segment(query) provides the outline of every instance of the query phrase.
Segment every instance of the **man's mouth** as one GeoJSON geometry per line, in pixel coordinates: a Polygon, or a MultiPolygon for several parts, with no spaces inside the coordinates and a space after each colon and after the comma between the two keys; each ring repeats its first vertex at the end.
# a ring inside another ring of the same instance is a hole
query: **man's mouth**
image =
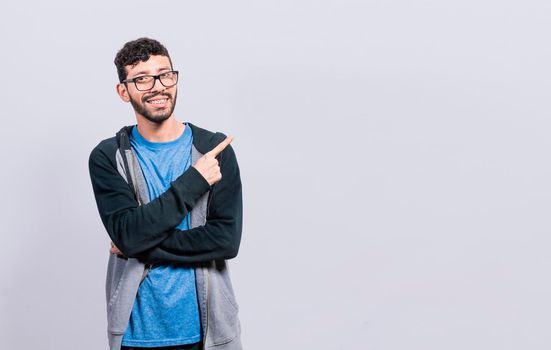
{"type": "Polygon", "coordinates": [[[146,100],[146,104],[147,103],[158,108],[164,107],[166,106],[168,101],[168,97],[164,97],[164,96],[162,97],[157,97],[146,100]]]}

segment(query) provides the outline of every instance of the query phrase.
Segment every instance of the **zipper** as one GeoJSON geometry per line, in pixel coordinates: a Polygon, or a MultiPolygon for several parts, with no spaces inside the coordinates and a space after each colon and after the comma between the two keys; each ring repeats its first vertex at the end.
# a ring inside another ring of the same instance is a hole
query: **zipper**
{"type": "Polygon", "coordinates": [[[203,344],[203,349],[206,350],[207,337],[208,331],[208,320],[209,316],[208,309],[208,303],[209,297],[208,299],[209,285],[208,287],[209,280],[208,271],[206,267],[203,267],[204,275],[205,275],[206,297],[206,309],[205,334],[203,344]]]}
{"type": "MultiPolygon", "coordinates": [[[[208,327],[209,309],[209,278],[208,267],[203,267],[205,277],[206,299],[206,316],[204,338],[203,345],[203,349],[206,350],[207,346],[208,327]]],[[[206,218],[208,218],[211,198],[213,194],[216,183],[212,185],[207,199],[206,218]]],[[[220,154],[215,157],[218,161],[220,167],[220,154]]]]}
{"type": "MultiPolygon", "coordinates": [[[[143,202],[141,196],[138,191],[137,186],[134,185],[133,177],[134,173],[133,171],[134,167],[130,168],[128,156],[134,161],[133,156],[133,154],[128,136],[125,132],[122,132],[121,137],[121,144],[123,144],[123,153],[122,151],[123,162],[126,169],[128,183],[131,188],[136,200],[139,205],[143,205],[143,202]]],[[[144,280],[151,269],[153,264],[145,264],[144,269],[140,283],[141,284],[144,280]]]]}

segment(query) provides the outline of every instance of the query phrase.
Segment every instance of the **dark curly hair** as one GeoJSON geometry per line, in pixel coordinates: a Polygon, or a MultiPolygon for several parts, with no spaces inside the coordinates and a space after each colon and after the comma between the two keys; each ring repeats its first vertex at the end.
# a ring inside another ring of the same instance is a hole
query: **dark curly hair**
{"type": "Polygon", "coordinates": [[[169,54],[166,48],[161,43],[156,40],[144,37],[125,43],[122,49],[120,49],[116,55],[114,62],[117,69],[119,80],[121,82],[127,78],[127,73],[124,66],[130,65],[134,66],[141,61],[144,62],[148,60],[151,55],[159,55],[168,57],[172,68],[172,62],[169,54]]]}

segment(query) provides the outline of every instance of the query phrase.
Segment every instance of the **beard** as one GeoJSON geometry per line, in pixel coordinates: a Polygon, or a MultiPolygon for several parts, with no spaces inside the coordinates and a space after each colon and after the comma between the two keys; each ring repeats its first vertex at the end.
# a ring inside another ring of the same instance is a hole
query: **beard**
{"type": "Polygon", "coordinates": [[[142,97],[141,103],[137,101],[130,97],[130,101],[136,113],[141,115],[148,120],[154,123],[159,124],[163,123],[166,120],[172,115],[175,108],[176,101],[177,97],[177,91],[173,95],[166,93],[161,93],[149,95],[142,97]],[[171,104],[167,111],[156,111],[154,107],[148,107],[146,101],[157,96],[162,96],[167,98],[167,102],[171,104]]]}

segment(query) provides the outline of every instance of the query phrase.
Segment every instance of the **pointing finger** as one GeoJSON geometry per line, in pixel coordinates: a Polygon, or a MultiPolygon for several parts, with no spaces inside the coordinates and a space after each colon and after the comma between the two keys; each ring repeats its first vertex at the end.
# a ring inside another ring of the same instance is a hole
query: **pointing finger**
{"type": "Polygon", "coordinates": [[[227,137],[215,147],[210,151],[206,153],[208,154],[214,157],[215,157],[225,149],[232,141],[233,140],[233,136],[229,136],[227,137]]]}

